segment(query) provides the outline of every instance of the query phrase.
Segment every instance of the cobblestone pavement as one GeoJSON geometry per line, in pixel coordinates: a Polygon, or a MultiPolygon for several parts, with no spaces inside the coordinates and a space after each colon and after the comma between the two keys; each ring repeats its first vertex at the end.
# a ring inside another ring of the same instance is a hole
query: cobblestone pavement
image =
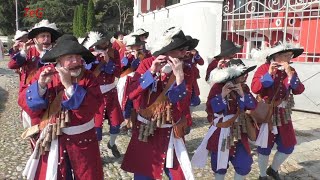
{"type": "MultiPolygon", "coordinates": [[[[17,104],[18,81],[18,76],[12,71],[7,69],[7,61],[1,61],[0,64],[0,180],[5,179],[23,179],[21,173],[28,158],[31,153],[29,142],[20,138],[23,129],[20,120],[20,110],[17,104]]],[[[287,180],[292,179],[302,179],[307,180],[320,179],[320,126],[319,115],[310,114],[298,112],[294,112],[294,125],[296,129],[298,144],[294,152],[289,158],[287,162],[283,164],[280,170],[283,179],[287,180]]],[[[101,156],[103,160],[103,166],[105,175],[105,179],[132,179],[133,175],[120,169],[122,158],[116,160],[107,147],[107,143],[109,138],[107,125],[105,126],[103,140],[101,144],[101,156]]],[[[201,142],[203,135],[207,132],[208,126],[203,109],[203,104],[193,112],[194,121],[194,125],[191,132],[186,138],[186,144],[190,157],[201,142]]],[[[196,179],[215,179],[208,162],[204,169],[194,169],[196,179]]],[[[259,172],[257,164],[257,156],[254,146],[252,153],[254,161],[251,172],[246,179],[257,179],[259,172]]],[[[125,153],[126,148],[130,139],[126,134],[121,134],[117,140],[117,144],[121,153],[125,153]]],[[[227,175],[227,179],[233,179],[233,169],[230,165],[230,170],[227,175]]],[[[272,157],[275,152],[273,150],[272,157]]]]}

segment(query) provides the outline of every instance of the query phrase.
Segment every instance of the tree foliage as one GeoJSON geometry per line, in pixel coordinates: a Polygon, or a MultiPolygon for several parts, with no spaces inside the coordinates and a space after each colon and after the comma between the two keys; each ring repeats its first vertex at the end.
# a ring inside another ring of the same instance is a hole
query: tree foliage
{"type": "Polygon", "coordinates": [[[82,2],[86,2],[86,0],[53,0],[55,1],[49,0],[34,0],[34,2],[31,1],[29,6],[28,7],[31,9],[43,8],[43,16],[41,19],[33,17],[23,17],[24,25],[29,28],[33,26],[36,22],[38,22],[42,19],[47,19],[51,22],[53,22],[57,24],[57,26],[62,33],[72,33],[72,26],[74,10],[76,6],[82,2]]]}
{"type": "Polygon", "coordinates": [[[85,36],[86,32],[86,17],[85,8],[83,4],[80,4],[78,11],[78,25],[79,37],[81,37],[85,36]]]}
{"type": "Polygon", "coordinates": [[[125,25],[128,19],[133,16],[133,1],[131,0],[111,0],[110,4],[118,9],[119,22],[118,26],[118,30],[123,31],[125,30],[125,25]]]}
{"type": "Polygon", "coordinates": [[[79,22],[78,19],[78,8],[79,10],[78,6],[74,9],[73,24],[73,34],[78,37],[79,36],[78,27],[79,22]]]}
{"type": "Polygon", "coordinates": [[[93,0],[89,0],[87,11],[87,19],[86,28],[87,32],[91,31],[93,29],[95,22],[94,6],[93,0]]]}
{"type": "Polygon", "coordinates": [[[113,31],[121,30],[127,32],[132,30],[133,28],[133,17],[132,19],[133,11],[133,0],[97,0],[96,5],[96,10],[95,8],[97,21],[98,22],[96,25],[102,32],[105,31],[110,31],[115,32],[113,31]]]}
{"type": "MultiPolygon", "coordinates": [[[[15,33],[16,29],[16,24],[15,1],[13,0],[0,0],[0,34],[7,35],[11,35],[15,33]]],[[[18,10],[19,21],[18,19],[20,25],[21,23],[21,21],[24,14],[24,8],[26,5],[26,1],[20,1],[18,2],[18,6],[19,12],[18,10]]],[[[21,29],[21,27],[18,28],[21,29]]]]}
{"type": "MultiPolygon", "coordinates": [[[[127,32],[132,30],[133,0],[60,0],[19,0],[19,26],[22,28],[31,28],[36,23],[43,19],[47,19],[51,22],[54,22],[62,33],[70,33],[75,32],[74,19],[76,6],[83,4],[82,6],[83,16],[80,15],[82,20],[80,28],[83,35],[87,31],[94,30],[103,33],[107,31],[113,32],[119,30],[125,31],[127,32]],[[43,17],[39,18],[35,17],[24,17],[24,8],[29,7],[32,11],[38,8],[42,8],[43,17]],[[84,10],[88,8],[88,12],[84,10]],[[91,10],[93,6],[94,11],[91,10]]],[[[6,35],[14,34],[15,30],[15,7],[14,0],[0,0],[0,31],[6,35]]],[[[77,17],[79,17],[79,12],[78,10],[77,17]]]]}

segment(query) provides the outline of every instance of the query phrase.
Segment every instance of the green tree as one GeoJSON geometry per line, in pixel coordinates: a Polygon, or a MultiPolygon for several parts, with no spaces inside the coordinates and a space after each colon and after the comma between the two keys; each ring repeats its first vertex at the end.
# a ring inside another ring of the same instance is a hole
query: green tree
{"type": "Polygon", "coordinates": [[[78,25],[79,37],[81,37],[85,36],[86,32],[86,21],[85,12],[85,8],[83,4],[80,4],[78,12],[78,25]]]}
{"type": "Polygon", "coordinates": [[[76,6],[75,10],[74,8],[73,24],[73,35],[77,37],[79,36],[78,27],[79,22],[78,19],[78,11],[79,7],[78,9],[79,6],[76,6]]]}
{"type": "Polygon", "coordinates": [[[87,19],[86,28],[87,32],[91,31],[93,29],[95,22],[94,6],[93,0],[89,0],[87,12],[87,19]]]}

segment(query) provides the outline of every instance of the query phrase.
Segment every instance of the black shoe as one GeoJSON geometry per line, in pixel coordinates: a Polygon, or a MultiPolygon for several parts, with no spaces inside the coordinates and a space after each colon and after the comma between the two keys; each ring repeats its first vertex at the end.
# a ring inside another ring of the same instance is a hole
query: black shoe
{"type": "Polygon", "coordinates": [[[260,175],[258,180],[268,180],[267,176],[261,177],[260,175]]]}
{"type": "Polygon", "coordinates": [[[121,157],[121,155],[119,151],[120,150],[118,150],[116,145],[111,146],[110,143],[109,141],[107,146],[110,150],[111,148],[112,153],[114,157],[119,158],[121,157]]]}
{"type": "Polygon", "coordinates": [[[275,170],[270,167],[272,166],[269,166],[266,172],[267,174],[268,175],[272,177],[273,179],[277,180],[281,180],[280,176],[277,170],[276,172],[275,170]]]}

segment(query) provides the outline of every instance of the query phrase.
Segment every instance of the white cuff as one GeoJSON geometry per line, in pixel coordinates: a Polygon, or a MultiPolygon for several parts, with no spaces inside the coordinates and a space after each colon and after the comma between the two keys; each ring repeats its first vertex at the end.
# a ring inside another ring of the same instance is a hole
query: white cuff
{"type": "Polygon", "coordinates": [[[65,93],[68,99],[74,94],[74,88],[75,87],[71,86],[65,90],[65,93]]]}
{"type": "Polygon", "coordinates": [[[46,52],[47,51],[41,51],[39,57],[42,58],[46,52]]]}
{"type": "Polygon", "coordinates": [[[41,97],[46,93],[47,87],[43,88],[39,85],[39,82],[38,84],[38,92],[41,97]]]}
{"type": "Polygon", "coordinates": [[[22,49],[20,52],[20,54],[22,57],[26,57],[26,52],[22,49]]]}

